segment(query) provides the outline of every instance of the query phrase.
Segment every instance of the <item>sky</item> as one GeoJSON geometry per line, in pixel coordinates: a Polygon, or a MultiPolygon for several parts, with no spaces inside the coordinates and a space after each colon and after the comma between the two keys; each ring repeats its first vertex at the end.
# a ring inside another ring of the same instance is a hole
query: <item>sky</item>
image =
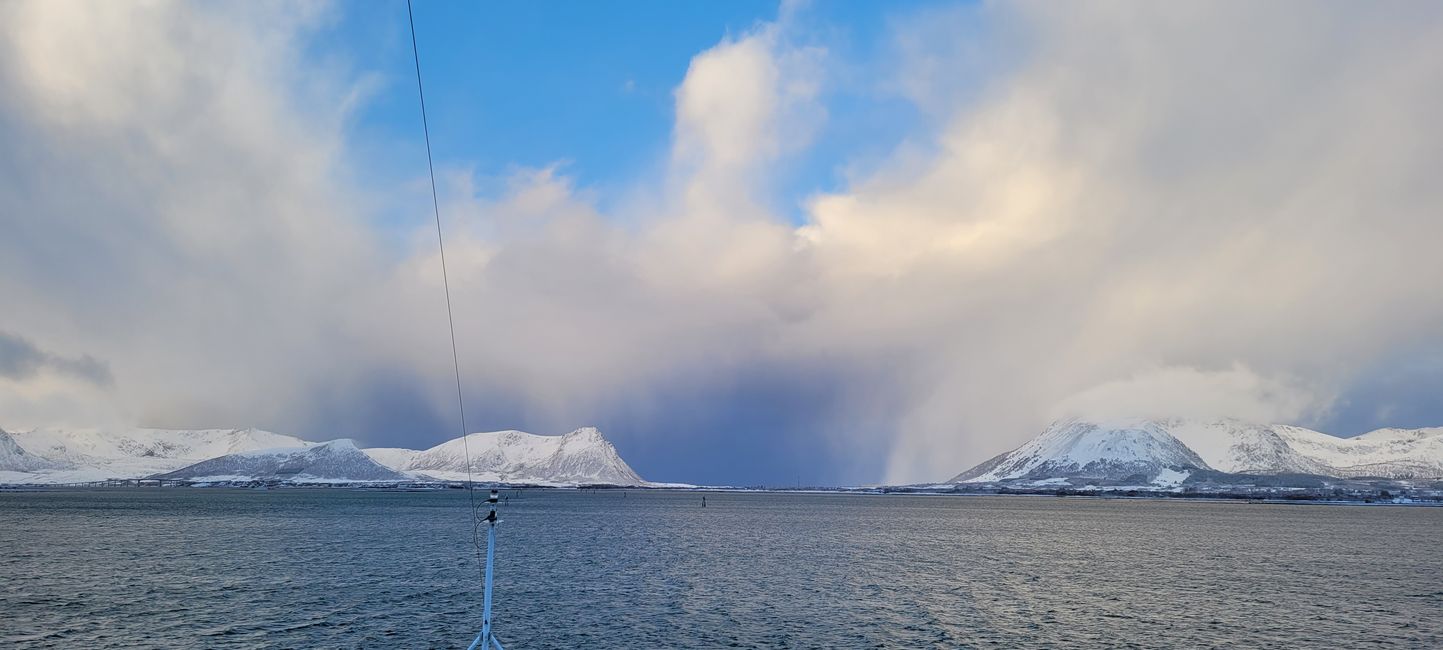
{"type": "MultiPolygon", "coordinates": [[[[469,429],[558,433],[598,425],[639,473],[652,480],[744,485],[829,485],[939,481],[1022,443],[1058,417],[1225,417],[1308,426],[1346,437],[1379,427],[1443,425],[1443,183],[1443,127],[1443,6],[1431,3],[633,2],[478,3],[419,0],[413,9],[430,121],[469,429]]],[[[405,2],[0,3],[0,427],[258,427],[318,440],[349,436],[366,445],[426,448],[460,432],[405,2]]]]}

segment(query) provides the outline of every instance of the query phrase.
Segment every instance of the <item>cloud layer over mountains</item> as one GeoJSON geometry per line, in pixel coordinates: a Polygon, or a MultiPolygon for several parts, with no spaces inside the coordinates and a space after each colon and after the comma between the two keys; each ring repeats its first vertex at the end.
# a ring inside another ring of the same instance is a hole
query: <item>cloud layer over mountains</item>
{"type": "MultiPolygon", "coordinates": [[[[1443,423],[1435,393],[1376,389],[1443,378],[1442,188],[1443,6],[1427,3],[1267,3],[1036,3],[897,10],[887,58],[850,61],[807,21],[826,6],[784,6],[778,17],[697,54],[677,88],[673,148],[631,199],[605,209],[561,167],[517,170],[500,192],[483,189],[469,169],[441,169],[443,218],[472,428],[559,432],[594,423],[607,429],[639,472],[656,480],[790,482],[797,467],[819,482],[935,481],[1024,441],[1060,416],[1223,417],[1364,429],[1443,423]],[[811,194],[796,217],[778,204],[774,177],[821,139],[837,88],[861,83],[871,95],[914,105],[918,123],[879,160],[837,159],[844,186],[811,194]]],[[[47,425],[255,426],[418,448],[455,436],[450,356],[424,171],[377,185],[353,150],[349,125],[378,81],[313,50],[340,8],[309,4],[14,2],[0,8],[0,427],[47,425]],[[409,233],[377,226],[401,205],[409,233]]]]}

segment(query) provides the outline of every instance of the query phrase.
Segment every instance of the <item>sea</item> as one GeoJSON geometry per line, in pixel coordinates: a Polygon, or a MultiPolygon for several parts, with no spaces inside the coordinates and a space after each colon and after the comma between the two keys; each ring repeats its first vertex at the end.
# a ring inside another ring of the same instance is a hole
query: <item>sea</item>
{"type": "MultiPolygon", "coordinates": [[[[507,650],[543,648],[1441,648],[1443,638],[1443,507],[1301,505],[1034,496],[933,496],[823,493],[528,489],[502,491],[495,557],[494,629],[507,650]]],[[[0,648],[465,648],[481,629],[482,583],[470,500],[465,492],[304,489],[115,488],[0,492],[0,648]]]]}

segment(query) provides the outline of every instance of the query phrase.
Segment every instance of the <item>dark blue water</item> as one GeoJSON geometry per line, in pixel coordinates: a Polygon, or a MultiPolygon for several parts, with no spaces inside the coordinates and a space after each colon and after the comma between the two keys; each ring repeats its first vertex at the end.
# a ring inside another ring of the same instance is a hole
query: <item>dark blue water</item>
{"type": "MultiPolygon", "coordinates": [[[[512,494],[504,505],[498,559],[496,626],[508,649],[604,647],[648,648],[1015,647],[1443,647],[1443,508],[1298,506],[1071,499],[712,493],[704,510],[696,493],[530,491],[512,494]]],[[[464,494],[301,490],[118,489],[0,494],[0,646],[140,648],[463,648],[478,631],[481,595],[464,494]]]]}

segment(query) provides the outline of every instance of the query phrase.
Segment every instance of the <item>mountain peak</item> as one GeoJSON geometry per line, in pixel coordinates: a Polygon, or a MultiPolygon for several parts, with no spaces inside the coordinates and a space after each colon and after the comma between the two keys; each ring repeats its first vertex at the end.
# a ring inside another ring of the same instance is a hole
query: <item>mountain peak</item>
{"type": "Polygon", "coordinates": [[[1012,452],[995,458],[953,478],[951,482],[984,482],[1020,478],[1047,478],[1061,476],[1106,479],[1120,479],[1141,474],[1151,479],[1165,469],[1206,467],[1199,456],[1171,435],[1158,423],[1149,419],[1125,418],[1101,424],[1077,418],[1069,418],[1054,422],[1038,436],[1012,452]]]}
{"type": "Polygon", "coordinates": [[[599,438],[603,436],[599,429],[593,426],[587,426],[585,427],[580,427],[564,435],[570,437],[578,437],[582,436],[597,437],[599,438]]]}
{"type": "Polygon", "coordinates": [[[570,442],[597,442],[611,444],[597,427],[582,427],[565,434],[561,437],[570,442]]]}

